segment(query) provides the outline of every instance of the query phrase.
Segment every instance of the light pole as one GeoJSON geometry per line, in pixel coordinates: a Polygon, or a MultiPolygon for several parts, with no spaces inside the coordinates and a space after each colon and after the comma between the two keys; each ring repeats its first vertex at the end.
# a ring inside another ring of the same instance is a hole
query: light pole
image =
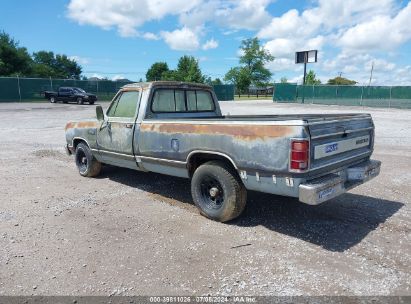
{"type": "Polygon", "coordinates": [[[300,51],[295,53],[295,63],[298,64],[304,63],[304,69],[303,84],[303,88],[302,103],[304,103],[305,95],[305,91],[304,87],[306,82],[306,71],[307,63],[313,63],[317,62],[317,60],[318,50],[311,50],[309,51],[300,51]]]}

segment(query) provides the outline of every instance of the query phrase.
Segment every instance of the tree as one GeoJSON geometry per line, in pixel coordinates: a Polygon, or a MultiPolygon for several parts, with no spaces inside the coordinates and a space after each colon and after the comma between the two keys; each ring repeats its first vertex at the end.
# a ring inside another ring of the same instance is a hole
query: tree
{"type": "Polygon", "coordinates": [[[214,79],[214,80],[210,77],[206,77],[205,79],[205,83],[209,85],[221,85],[223,84],[221,80],[218,78],[214,79]]]}
{"type": "Polygon", "coordinates": [[[315,77],[317,76],[313,70],[310,70],[307,74],[305,84],[308,85],[316,85],[321,84],[321,81],[315,77]]]}
{"type": "Polygon", "coordinates": [[[34,62],[33,67],[32,76],[37,77],[50,77],[68,79],[80,79],[82,68],[78,65],[76,61],[69,59],[66,55],[62,55],[58,54],[56,55],[52,52],[42,51],[37,52],[33,53],[33,60],[34,62]]]}
{"type": "Polygon", "coordinates": [[[29,75],[31,71],[32,60],[26,48],[22,47],[19,47],[19,43],[17,42],[7,34],[4,32],[0,32],[0,76],[17,76],[15,75],[25,76],[29,75]]]}
{"type": "Polygon", "coordinates": [[[355,85],[357,82],[353,80],[350,80],[346,78],[339,76],[328,80],[327,83],[329,85],[355,85]]]}
{"type": "Polygon", "coordinates": [[[240,64],[244,65],[248,69],[248,73],[250,76],[251,83],[257,86],[266,86],[269,82],[271,78],[272,74],[264,65],[274,60],[274,56],[273,56],[265,49],[261,46],[258,38],[250,38],[242,41],[240,48],[243,54],[240,57],[240,64]]]}
{"type": "Polygon", "coordinates": [[[189,82],[204,83],[206,79],[203,75],[197,61],[193,56],[189,56],[185,55],[180,58],[176,70],[170,70],[163,72],[162,77],[163,80],[167,80],[180,81],[189,82]]]}
{"type": "Polygon", "coordinates": [[[170,71],[166,62],[156,62],[150,67],[146,74],[146,80],[149,81],[163,80],[163,73],[170,71]]]}
{"type": "Polygon", "coordinates": [[[179,60],[177,67],[177,74],[179,79],[178,80],[189,82],[193,82],[202,83],[205,81],[205,77],[203,76],[198,64],[198,61],[192,56],[188,56],[186,55],[182,57],[179,60]]]}
{"type": "Polygon", "coordinates": [[[239,93],[242,93],[247,91],[251,83],[251,79],[248,68],[246,67],[234,67],[236,68],[231,68],[226,74],[224,78],[224,80],[235,85],[239,93]]]}
{"type": "Polygon", "coordinates": [[[284,84],[284,83],[288,83],[288,79],[286,77],[282,77],[280,80],[280,82],[284,84]]]}

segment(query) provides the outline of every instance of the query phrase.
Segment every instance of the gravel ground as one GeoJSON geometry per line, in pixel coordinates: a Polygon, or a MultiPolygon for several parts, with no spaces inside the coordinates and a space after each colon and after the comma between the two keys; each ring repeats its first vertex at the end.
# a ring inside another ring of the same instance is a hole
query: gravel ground
{"type": "Polygon", "coordinates": [[[330,106],[276,104],[269,102],[247,102],[222,102],[223,112],[232,114],[372,112],[376,127],[376,149],[373,158],[383,161],[381,175],[374,180],[320,206],[308,206],[290,198],[250,192],[246,210],[240,218],[227,224],[213,222],[199,215],[192,202],[188,180],[112,167],[105,167],[101,176],[94,179],[81,178],[77,172],[72,158],[64,154],[64,125],[67,120],[94,117],[94,107],[57,104],[0,104],[0,194],[0,295],[281,295],[410,295],[411,245],[410,211],[411,207],[411,110],[357,108],[330,106]]]}

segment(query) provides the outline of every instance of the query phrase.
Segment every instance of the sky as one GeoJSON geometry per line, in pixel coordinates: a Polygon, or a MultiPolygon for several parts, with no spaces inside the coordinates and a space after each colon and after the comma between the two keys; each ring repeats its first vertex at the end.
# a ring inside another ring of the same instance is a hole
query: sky
{"type": "Polygon", "coordinates": [[[83,74],[87,76],[106,77],[110,79],[126,78],[137,81],[145,76],[146,70],[156,61],[166,61],[171,69],[175,69],[180,56],[191,55],[197,58],[204,74],[213,78],[222,78],[229,69],[239,64],[239,47],[242,39],[258,37],[263,45],[276,59],[267,66],[273,74],[272,81],[279,81],[284,76],[291,82],[302,82],[303,66],[295,64],[295,51],[318,49],[318,62],[307,65],[324,82],[340,74],[361,84],[368,84],[372,65],[374,67],[372,85],[411,85],[411,2],[400,0],[293,0],[207,0],[4,0],[0,0],[0,29],[11,35],[31,52],[46,50],[68,55],[83,67],[83,74]]]}

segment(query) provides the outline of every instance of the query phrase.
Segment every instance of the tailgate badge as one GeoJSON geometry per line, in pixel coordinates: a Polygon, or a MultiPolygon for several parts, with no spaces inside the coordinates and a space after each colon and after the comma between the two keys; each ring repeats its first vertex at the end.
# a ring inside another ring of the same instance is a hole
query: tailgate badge
{"type": "Polygon", "coordinates": [[[331,143],[333,144],[326,145],[325,148],[325,153],[330,153],[338,150],[338,143],[331,143]]]}

